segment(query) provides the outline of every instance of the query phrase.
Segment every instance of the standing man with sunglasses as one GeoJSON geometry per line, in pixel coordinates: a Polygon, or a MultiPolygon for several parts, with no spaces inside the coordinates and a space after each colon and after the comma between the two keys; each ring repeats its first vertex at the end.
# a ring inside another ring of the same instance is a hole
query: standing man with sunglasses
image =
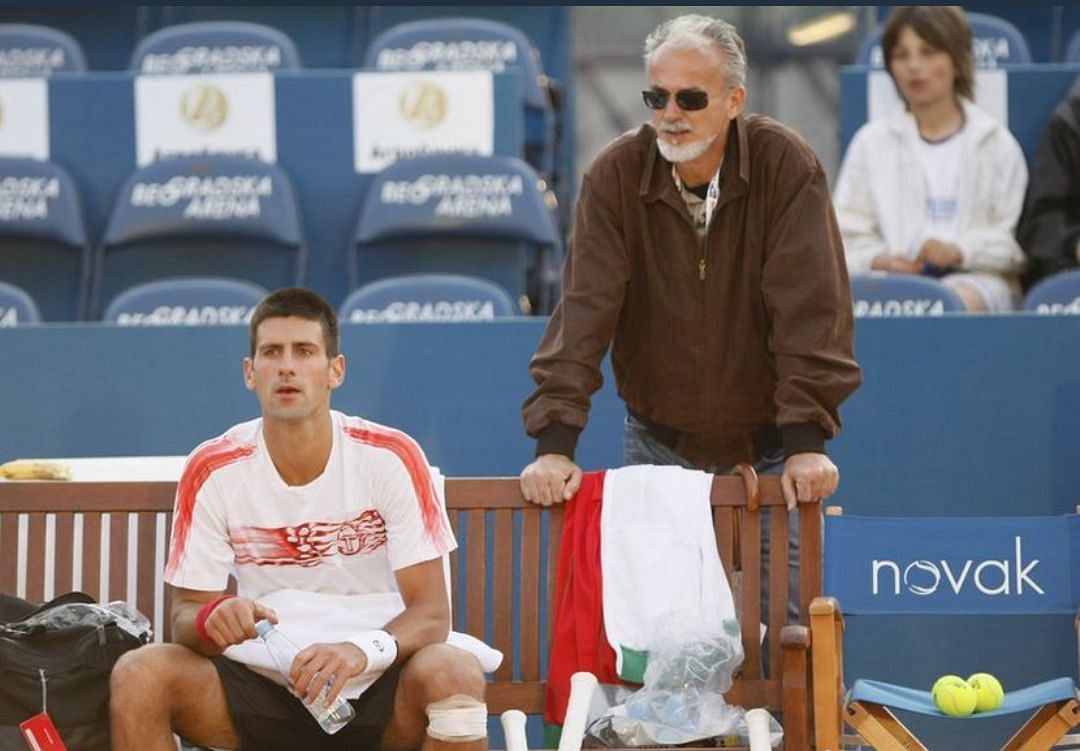
{"type": "Polygon", "coordinates": [[[689,14],[663,23],[645,41],[645,63],[650,86],[642,95],[652,113],[651,122],[616,139],[599,154],[584,176],[560,301],[529,367],[538,387],[524,404],[524,427],[537,441],[536,460],[522,471],[521,484],[525,497],[544,506],[570,499],[579,486],[582,472],[573,460],[577,438],[586,424],[591,396],[601,385],[600,362],[610,345],[618,392],[627,404],[625,463],[677,464],[722,473],[741,461],[755,463],[759,471],[781,472],[787,505],[828,497],[838,486],[839,472],[825,452],[825,442],[840,430],[838,406],[862,381],[853,353],[852,307],[843,250],[824,170],[806,142],[792,130],[764,116],[744,114],[746,61],[744,45],[733,26],[721,20],[689,14]]]}

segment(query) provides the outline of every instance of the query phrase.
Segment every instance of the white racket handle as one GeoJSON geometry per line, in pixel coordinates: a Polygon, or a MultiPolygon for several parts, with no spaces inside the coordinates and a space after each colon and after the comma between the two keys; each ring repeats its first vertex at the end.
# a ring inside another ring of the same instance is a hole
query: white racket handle
{"type": "Polygon", "coordinates": [[[572,675],[571,680],[570,693],[561,736],[557,751],[580,751],[582,745],[588,717],[588,713],[593,693],[598,683],[594,674],[587,672],[577,672],[572,675]]]}
{"type": "Polygon", "coordinates": [[[521,710],[511,709],[502,713],[500,717],[504,735],[506,751],[528,751],[525,728],[527,717],[521,710]]]}
{"type": "Polygon", "coordinates": [[[768,751],[772,748],[770,736],[771,724],[771,716],[766,709],[756,708],[747,711],[745,715],[748,732],[750,751],[768,751]]]}

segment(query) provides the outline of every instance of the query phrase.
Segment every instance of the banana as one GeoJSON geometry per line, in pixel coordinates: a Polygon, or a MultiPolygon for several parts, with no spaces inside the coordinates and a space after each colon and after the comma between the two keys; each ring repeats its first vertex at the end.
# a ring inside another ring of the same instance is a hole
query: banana
{"type": "Polygon", "coordinates": [[[11,480],[72,480],[72,473],[70,468],[58,462],[39,460],[14,460],[0,465],[0,478],[11,480]]]}

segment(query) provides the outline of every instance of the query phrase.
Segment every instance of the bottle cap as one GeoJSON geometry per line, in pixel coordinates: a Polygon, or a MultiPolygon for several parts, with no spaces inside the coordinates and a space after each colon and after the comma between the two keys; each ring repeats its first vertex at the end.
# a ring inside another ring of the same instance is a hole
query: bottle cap
{"type": "Polygon", "coordinates": [[[273,626],[268,620],[264,619],[256,622],[255,627],[257,633],[259,637],[264,638],[273,630],[273,626]]]}

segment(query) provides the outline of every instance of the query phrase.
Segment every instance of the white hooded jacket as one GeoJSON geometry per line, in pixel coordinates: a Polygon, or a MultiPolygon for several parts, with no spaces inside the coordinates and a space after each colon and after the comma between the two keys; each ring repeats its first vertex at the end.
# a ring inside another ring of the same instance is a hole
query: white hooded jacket
{"type": "MultiPolygon", "coordinates": [[[[906,111],[863,124],[850,144],[834,192],[834,205],[844,242],[849,273],[869,273],[873,259],[882,253],[915,257],[924,239],[926,183],[918,151],[920,137],[914,116],[906,111]]],[[[1016,277],[1026,259],[1013,234],[1022,209],[1028,174],[1022,150],[1010,131],[970,101],[962,100],[968,133],[964,143],[958,194],[958,235],[956,242],[963,252],[962,270],[997,274],[1007,278],[1016,277]]]]}

